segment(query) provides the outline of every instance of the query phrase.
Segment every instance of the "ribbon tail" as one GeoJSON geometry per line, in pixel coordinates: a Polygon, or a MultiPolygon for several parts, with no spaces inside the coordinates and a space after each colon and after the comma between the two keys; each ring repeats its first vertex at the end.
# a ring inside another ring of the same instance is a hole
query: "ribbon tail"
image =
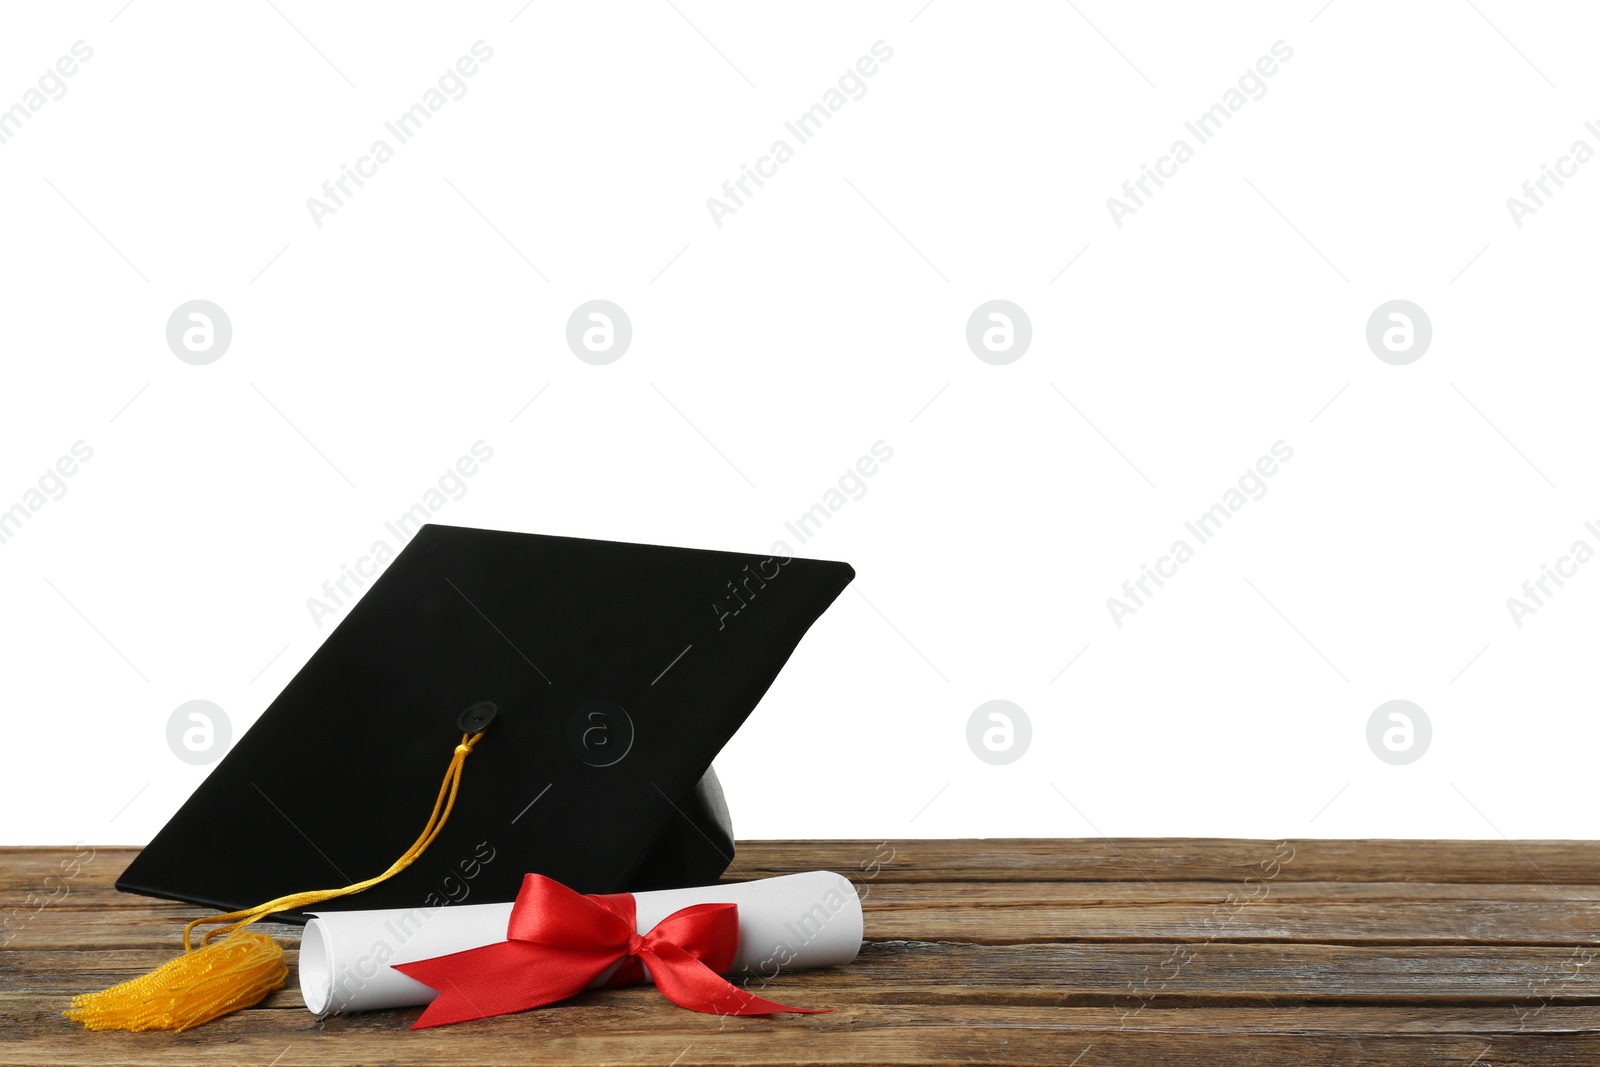
{"type": "Polygon", "coordinates": [[[411,1028],[419,1029],[523,1011],[561,1000],[577,994],[619,957],[617,952],[559,949],[512,940],[414,962],[390,964],[394,969],[437,990],[438,994],[411,1028]]]}
{"type": "Polygon", "coordinates": [[[780,1013],[828,1013],[833,1009],[811,1009],[786,1006],[755,995],[730,983],[706,966],[699,958],[670,942],[659,942],[644,950],[641,955],[649,967],[651,976],[659,991],[670,1000],[682,1007],[705,1013],[721,1015],[758,1015],[780,1013]]]}

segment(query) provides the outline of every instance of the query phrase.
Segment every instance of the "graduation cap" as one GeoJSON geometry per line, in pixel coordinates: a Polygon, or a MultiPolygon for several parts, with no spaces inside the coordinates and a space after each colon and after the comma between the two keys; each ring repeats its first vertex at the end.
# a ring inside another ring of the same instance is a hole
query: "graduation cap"
{"type": "Polygon", "coordinates": [[[121,890],[230,910],[322,886],[344,886],[382,871],[412,844],[451,748],[463,733],[484,735],[472,749],[447,824],[405,870],[352,896],[318,903],[316,910],[403,908],[514,900],[525,874],[542,873],[586,894],[712,884],[734,857],[732,827],[711,762],[757,704],[808,628],[855,576],[844,563],[425,525],[115,884],[121,890]]]}

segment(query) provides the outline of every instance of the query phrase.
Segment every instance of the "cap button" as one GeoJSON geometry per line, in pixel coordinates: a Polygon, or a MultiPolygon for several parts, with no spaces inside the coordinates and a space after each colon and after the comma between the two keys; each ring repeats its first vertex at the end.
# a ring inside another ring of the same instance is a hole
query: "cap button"
{"type": "Polygon", "coordinates": [[[490,701],[479,701],[462,711],[458,719],[457,727],[464,733],[473,734],[484,731],[497,715],[497,705],[490,701]]]}

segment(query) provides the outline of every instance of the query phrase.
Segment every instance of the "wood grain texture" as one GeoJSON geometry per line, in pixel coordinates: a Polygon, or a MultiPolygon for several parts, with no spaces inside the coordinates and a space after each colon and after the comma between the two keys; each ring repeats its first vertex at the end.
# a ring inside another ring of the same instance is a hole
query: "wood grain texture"
{"type": "MultiPolygon", "coordinates": [[[[260,1006],[185,1034],[85,1034],[59,1017],[71,995],[139,974],[174,954],[182,924],[199,910],[116,893],[111,885],[135,852],[124,848],[0,849],[0,1064],[250,1064],[325,1067],[347,1064],[740,1063],[1145,1065],[1252,1064],[1600,1064],[1600,844],[1583,842],[1123,840],[1065,840],[752,842],[741,844],[730,879],[827,868],[849,875],[864,896],[868,944],[850,967],[779,975],[762,992],[792,1003],[834,1006],[827,1016],[722,1019],[679,1010],[650,989],[608,990],[521,1015],[421,1032],[408,1030],[420,1008],[319,1019],[307,1012],[293,984],[260,1006]]],[[[272,923],[293,967],[299,928],[272,923]]]]}

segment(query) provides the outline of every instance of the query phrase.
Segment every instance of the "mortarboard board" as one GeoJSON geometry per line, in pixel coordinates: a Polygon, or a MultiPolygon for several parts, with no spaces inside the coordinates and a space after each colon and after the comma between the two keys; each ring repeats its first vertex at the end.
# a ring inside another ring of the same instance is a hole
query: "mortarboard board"
{"type": "Polygon", "coordinates": [[[425,525],[115,884],[121,890],[230,910],[313,887],[343,885],[385,869],[417,834],[444,755],[460,733],[489,725],[472,755],[447,828],[408,869],[356,896],[321,903],[316,910],[400,908],[514,899],[526,873],[541,873],[589,894],[714,883],[734,856],[731,824],[710,762],[756,706],[807,629],[855,576],[844,563],[425,525]]]}

